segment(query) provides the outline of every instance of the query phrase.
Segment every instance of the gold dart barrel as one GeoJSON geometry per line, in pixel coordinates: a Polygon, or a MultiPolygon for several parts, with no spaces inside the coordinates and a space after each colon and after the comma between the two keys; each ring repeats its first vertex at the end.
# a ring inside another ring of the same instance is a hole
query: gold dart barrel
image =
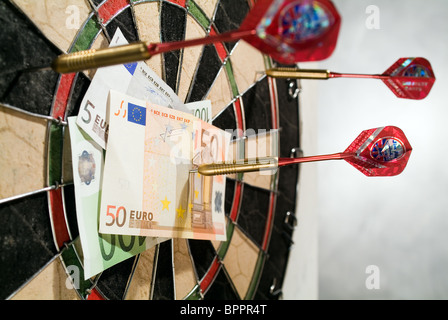
{"type": "Polygon", "coordinates": [[[305,79],[329,79],[330,75],[330,70],[307,69],[287,68],[271,68],[266,71],[266,75],[270,77],[277,78],[305,79]]]}
{"type": "Polygon", "coordinates": [[[266,158],[247,159],[230,162],[215,163],[199,165],[198,170],[199,173],[206,176],[217,175],[224,175],[228,174],[250,172],[266,170],[274,170],[278,168],[278,159],[273,157],[268,157],[266,158]]]}
{"type": "Polygon", "coordinates": [[[101,49],[93,49],[66,54],[63,54],[57,57],[53,62],[51,66],[53,70],[59,73],[68,73],[108,66],[122,64],[149,59],[151,56],[148,51],[147,46],[145,42],[137,42],[131,44],[101,49]]]}

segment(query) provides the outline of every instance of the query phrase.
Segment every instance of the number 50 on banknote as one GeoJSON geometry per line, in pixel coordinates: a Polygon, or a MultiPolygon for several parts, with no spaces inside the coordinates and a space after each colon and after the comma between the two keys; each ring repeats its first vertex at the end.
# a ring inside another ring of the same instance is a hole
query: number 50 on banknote
{"type": "Polygon", "coordinates": [[[225,176],[205,177],[189,171],[196,165],[206,162],[225,161],[227,157],[231,135],[187,113],[152,104],[115,91],[109,91],[109,117],[110,121],[108,147],[106,155],[100,217],[100,233],[219,240],[226,240],[224,207],[225,183],[225,176]]]}

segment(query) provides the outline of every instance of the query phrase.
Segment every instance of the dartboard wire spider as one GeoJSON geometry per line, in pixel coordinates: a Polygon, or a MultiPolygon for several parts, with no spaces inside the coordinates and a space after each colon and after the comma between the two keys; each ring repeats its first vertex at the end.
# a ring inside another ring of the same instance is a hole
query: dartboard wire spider
{"type": "MultiPolygon", "coordinates": [[[[0,204],[8,203],[9,202],[30,196],[40,193],[58,189],[73,184],[73,181],[54,181],[52,185],[49,185],[45,187],[16,195],[0,199],[0,204]]],[[[18,112],[22,114],[40,119],[46,120],[60,126],[65,127],[67,126],[67,122],[60,117],[56,118],[49,116],[35,113],[27,111],[11,105],[4,103],[0,103],[0,107],[4,107],[4,108],[18,112]]]]}
{"type": "Polygon", "coordinates": [[[49,116],[41,114],[30,112],[20,108],[4,103],[0,103],[0,106],[22,113],[26,115],[38,118],[43,119],[54,122],[55,123],[62,126],[67,126],[67,122],[60,117],[56,118],[49,116]]]}

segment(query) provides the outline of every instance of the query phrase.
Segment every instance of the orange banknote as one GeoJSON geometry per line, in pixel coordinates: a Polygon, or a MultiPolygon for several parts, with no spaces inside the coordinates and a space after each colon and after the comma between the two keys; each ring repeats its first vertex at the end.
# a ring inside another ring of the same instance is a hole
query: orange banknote
{"type": "Polygon", "coordinates": [[[109,137],[104,169],[99,228],[100,233],[162,237],[171,237],[218,240],[226,240],[224,207],[225,185],[225,176],[206,177],[190,171],[196,166],[200,164],[227,160],[231,134],[215,127],[191,114],[160,106],[114,91],[109,92],[109,137]]]}

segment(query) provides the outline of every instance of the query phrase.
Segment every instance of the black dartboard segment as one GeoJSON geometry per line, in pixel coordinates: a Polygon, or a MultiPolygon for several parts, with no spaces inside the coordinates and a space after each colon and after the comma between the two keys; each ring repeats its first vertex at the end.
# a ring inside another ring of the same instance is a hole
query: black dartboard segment
{"type": "Polygon", "coordinates": [[[172,255],[172,242],[173,241],[169,240],[160,244],[157,254],[157,266],[155,278],[154,289],[154,295],[157,299],[166,300],[170,300],[174,299],[174,288],[173,271],[172,264],[173,266],[172,255]]]}
{"type": "MultiPolygon", "coordinates": [[[[247,1],[243,0],[222,0],[218,3],[214,20],[214,23],[218,32],[223,33],[228,31],[237,30],[249,11],[249,5],[247,1]]],[[[235,41],[230,43],[225,43],[226,48],[230,53],[235,45],[235,41]]]]}
{"type": "Polygon", "coordinates": [[[206,95],[211,87],[217,76],[222,66],[222,63],[216,50],[213,45],[206,45],[203,50],[201,58],[192,86],[191,90],[187,99],[187,102],[191,102],[203,100],[206,95]]]}
{"type": "MultiPolygon", "coordinates": [[[[168,42],[179,41],[185,39],[186,18],[187,16],[186,11],[179,7],[166,2],[162,2],[161,13],[161,36],[162,42],[168,42]]],[[[165,82],[176,92],[177,92],[180,74],[181,60],[181,50],[177,50],[163,54],[164,63],[163,64],[164,68],[163,71],[165,82]]]]}
{"type": "MultiPolygon", "coordinates": [[[[94,278],[81,281],[76,291],[76,298],[125,299],[139,298],[164,300],[179,299],[278,299],[281,293],[293,230],[285,217],[295,213],[296,193],[299,172],[297,167],[289,167],[280,170],[262,184],[249,175],[236,175],[227,177],[224,207],[227,223],[227,242],[195,240],[166,240],[143,254],[128,259],[106,270],[94,278]]],[[[3,27],[0,37],[1,42],[9,44],[0,48],[0,102],[24,110],[63,120],[78,113],[81,101],[90,83],[90,72],[61,76],[51,71],[19,72],[25,68],[47,64],[62,51],[72,52],[107,45],[118,27],[130,42],[144,39],[149,34],[163,42],[182,40],[193,35],[188,33],[200,28],[200,36],[237,29],[249,11],[252,1],[215,0],[208,2],[190,0],[156,1],[100,0],[86,1],[84,10],[88,12],[68,47],[59,47],[50,40],[45,28],[32,14],[13,0],[0,2],[0,17],[3,27]]],[[[271,143],[281,156],[290,156],[292,148],[300,147],[298,100],[290,95],[291,82],[284,80],[273,80],[259,74],[250,84],[244,83],[244,49],[240,42],[202,46],[193,60],[184,49],[162,55],[160,69],[155,69],[171,88],[184,96],[187,103],[210,98],[213,105],[213,124],[222,129],[231,131],[239,152],[237,157],[244,157],[246,136],[260,137],[260,132],[270,135],[270,129],[279,134],[271,136],[271,143]],[[184,65],[186,60],[194,61],[194,65],[184,65]]],[[[54,189],[0,204],[1,215],[9,222],[0,227],[0,264],[1,298],[14,297],[16,291],[29,285],[31,279],[38,279],[48,265],[56,263],[73,276],[73,266],[82,270],[82,258],[79,251],[78,231],[74,188],[63,171],[68,169],[62,164],[64,149],[70,148],[64,136],[66,130],[65,123],[49,122],[45,144],[48,169],[42,168],[47,175],[47,185],[54,189]]],[[[264,63],[257,71],[276,64],[257,53],[264,63]]],[[[54,284],[42,282],[42,291],[54,284]]],[[[61,285],[60,290],[73,290],[61,285]]],[[[63,274],[61,283],[66,284],[63,274]]]]}
{"type": "Polygon", "coordinates": [[[97,284],[97,289],[105,296],[112,300],[119,300],[124,299],[129,277],[132,272],[135,258],[130,258],[104,271],[101,275],[97,284]]]}
{"type": "MultiPolygon", "coordinates": [[[[232,104],[226,107],[225,108],[218,117],[214,119],[213,124],[215,126],[221,129],[225,130],[229,130],[230,129],[234,133],[237,128],[236,123],[235,112],[232,104]]],[[[237,138],[234,135],[233,138],[237,138]]]]}
{"type": "Polygon", "coordinates": [[[0,264],[1,268],[0,277],[1,284],[0,288],[0,298],[5,299],[42,268],[55,256],[57,252],[51,234],[50,221],[48,215],[46,194],[38,194],[27,198],[9,202],[0,206],[3,222],[0,227],[0,243],[1,247],[0,258],[0,264]]]}
{"type": "Polygon", "coordinates": [[[225,270],[225,268],[221,268],[218,273],[211,287],[207,292],[205,296],[205,300],[236,300],[241,298],[237,294],[235,289],[228,275],[225,270]]]}
{"type": "Polygon", "coordinates": [[[106,29],[110,37],[114,35],[117,28],[119,27],[123,34],[128,41],[129,42],[134,42],[139,40],[131,8],[127,8],[120,13],[112,20],[107,24],[106,29]]]}
{"type": "Polygon", "coordinates": [[[267,215],[267,208],[269,208],[270,192],[262,189],[246,185],[244,188],[244,192],[239,216],[237,222],[240,227],[246,231],[257,244],[261,246],[264,237],[267,215]]]}
{"type": "Polygon", "coordinates": [[[63,191],[64,193],[65,205],[65,209],[67,216],[70,234],[73,238],[77,238],[79,235],[78,223],[76,217],[76,213],[75,194],[74,185],[71,184],[66,186],[63,191]]]}
{"type": "Polygon", "coordinates": [[[0,49],[0,66],[1,70],[0,85],[0,102],[12,105],[31,112],[42,114],[48,114],[50,109],[58,76],[57,74],[51,71],[47,71],[27,72],[22,70],[34,67],[46,66],[61,52],[54,45],[50,43],[38,29],[12,5],[8,2],[1,1],[0,6],[0,21],[2,25],[2,31],[0,34],[0,41],[2,45],[0,49]]]}
{"type": "Polygon", "coordinates": [[[190,251],[193,257],[193,262],[195,266],[198,277],[201,279],[205,276],[216,255],[216,253],[210,241],[203,241],[190,239],[188,240],[190,251]]]}
{"type": "Polygon", "coordinates": [[[264,79],[258,82],[246,92],[243,96],[243,101],[245,108],[246,130],[249,134],[255,134],[260,133],[261,130],[269,131],[272,127],[271,103],[270,100],[268,79],[264,77],[264,79]],[[248,129],[254,130],[250,132],[248,129]]]}

